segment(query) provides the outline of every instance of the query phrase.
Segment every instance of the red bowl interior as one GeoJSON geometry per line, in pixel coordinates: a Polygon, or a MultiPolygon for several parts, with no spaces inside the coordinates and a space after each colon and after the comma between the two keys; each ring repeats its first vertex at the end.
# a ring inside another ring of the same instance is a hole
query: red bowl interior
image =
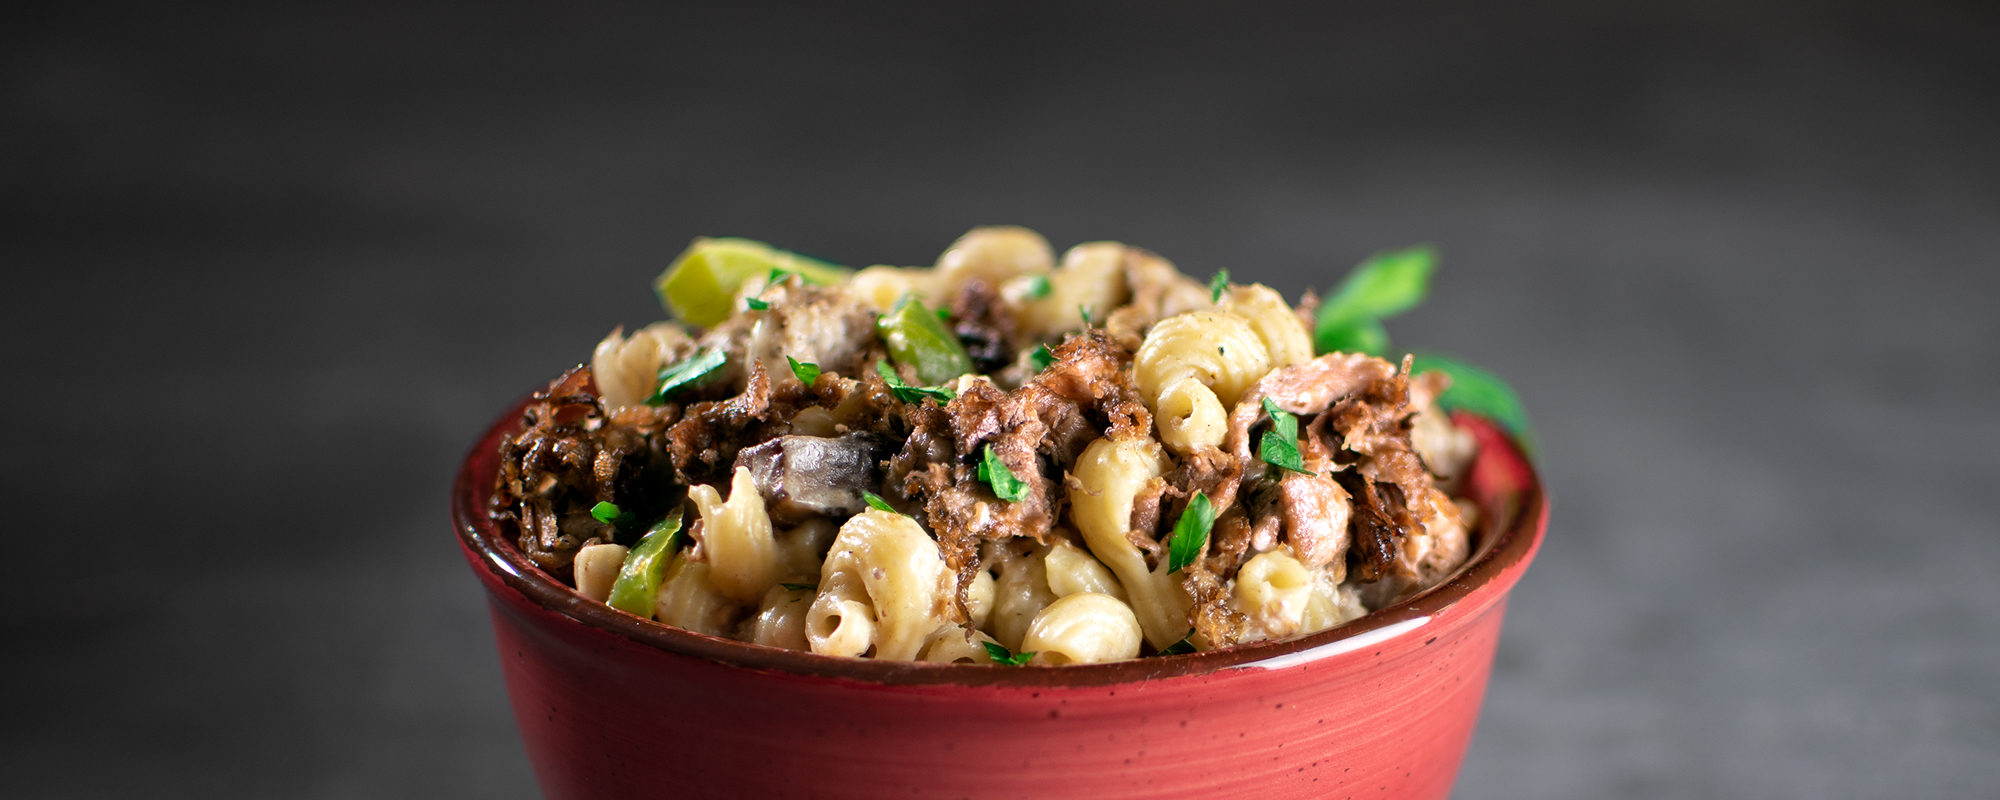
{"type": "Polygon", "coordinates": [[[1455,412],[1454,422],[1473,431],[1481,446],[1466,483],[1467,493],[1481,510],[1470,559],[1452,578],[1411,598],[1336,627],[1294,639],[1254,643],[1207,652],[1108,663],[1054,667],[1010,667],[840,658],[766,647],[687,631],[621,612],[581,596],[524,557],[509,536],[501,534],[486,512],[497,472],[498,445],[500,438],[519,429],[525,398],[487,430],[465,459],[452,492],[451,509],[456,532],[469,558],[533,604],[570,620],[668,652],[738,667],[891,685],[1013,686],[1092,686],[1198,675],[1299,654],[1379,631],[1385,636],[1444,612],[1474,594],[1499,594],[1508,590],[1538,549],[1549,509],[1536,472],[1515,443],[1488,419],[1455,412]]]}

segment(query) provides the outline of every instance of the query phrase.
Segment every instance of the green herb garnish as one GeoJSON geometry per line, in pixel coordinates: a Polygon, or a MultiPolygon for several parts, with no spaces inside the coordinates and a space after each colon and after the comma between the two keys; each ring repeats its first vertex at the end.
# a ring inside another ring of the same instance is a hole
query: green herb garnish
{"type": "Polygon", "coordinates": [[[791,583],[780,583],[779,585],[785,589],[792,591],[804,591],[815,590],[818,588],[817,584],[791,583]]]}
{"type": "Polygon", "coordinates": [[[948,403],[956,397],[956,393],[944,385],[933,387],[918,387],[910,385],[901,379],[887,361],[878,360],[877,371],[884,379],[898,400],[907,403],[918,403],[927,398],[934,399],[942,404],[948,403]]]}
{"type": "Polygon", "coordinates": [[[1026,482],[1017,477],[1000,458],[989,443],[984,449],[982,457],[976,469],[977,479],[987,482],[997,497],[1010,502],[1017,501],[1026,495],[1027,487],[1026,482]]]}
{"type": "Polygon", "coordinates": [[[881,497],[871,492],[863,491],[864,499],[868,506],[874,509],[890,513],[901,514],[897,510],[881,497]]]}
{"type": "Polygon", "coordinates": [[[1083,323],[1087,328],[1091,323],[1091,318],[1093,307],[1089,304],[1079,304],[1078,309],[1083,323]]]}
{"type": "Polygon", "coordinates": [[[1219,303],[1221,297],[1228,287],[1229,283],[1229,271],[1225,269],[1217,272],[1212,278],[1209,284],[1212,303],[1219,303]]]}
{"type": "Polygon", "coordinates": [[[751,309],[760,311],[770,309],[770,304],[757,298],[752,297],[745,300],[747,307],[751,309]]]}
{"type": "Polygon", "coordinates": [[[795,273],[788,270],[779,268],[775,268],[770,271],[767,281],[767,285],[777,285],[795,273]]]}
{"type": "Polygon", "coordinates": [[[1179,571],[1195,561],[1205,549],[1215,518],[1214,509],[1205,494],[1197,493],[1174,526],[1170,541],[1169,573],[1179,571]]]}
{"type": "Polygon", "coordinates": [[[1052,293],[1052,283],[1046,275],[1035,275],[1030,278],[1024,296],[1029,299],[1040,299],[1046,297],[1052,293]]]}
{"type": "Polygon", "coordinates": [[[1005,646],[992,642],[982,642],[983,647],[996,664],[1010,666],[1019,666],[1024,664],[1037,654],[1033,652],[1026,652],[1017,654],[1011,653],[1005,646]]]}
{"type": "Polygon", "coordinates": [[[1191,628],[1188,633],[1178,641],[1159,651],[1159,655],[1168,655],[1189,654],[1197,651],[1191,641],[1195,631],[1191,628]]]}
{"type": "Polygon", "coordinates": [[[695,356],[662,369],[659,374],[659,387],[645,401],[647,405],[662,406],[670,395],[681,389],[697,383],[726,364],[725,354],[717,348],[699,352],[695,356]]]}
{"type": "Polygon", "coordinates": [[[625,511],[615,504],[607,501],[601,501],[594,505],[590,512],[593,518],[601,523],[621,528],[629,528],[637,523],[637,517],[629,511],[625,511]]]}
{"type": "Polygon", "coordinates": [[[1045,343],[1029,354],[1029,363],[1033,370],[1038,373],[1053,365],[1056,359],[1052,352],[1045,343]]]}
{"type": "Polygon", "coordinates": [[[821,369],[814,363],[803,363],[788,355],[787,358],[793,373],[802,383],[808,386],[813,385],[821,374],[821,369]]]}
{"type": "Polygon", "coordinates": [[[1263,408],[1272,420],[1272,429],[1265,432],[1260,442],[1259,457],[1267,463],[1288,470],[1308,475],[1316,474],[1304,468],[1298,444],[1297,417],[1279,408],[1269,396],[1261,399],[1263,408]]]}
{"type": "Polygon", "coordinates": [[[1435,252],[1429,246],[1422,245],[1406,249],[1377,253],[1355,268],[1320,308],[1314,336],[1318,352],[1363,352],[1378,356],[1388,348],[1387,335],[1378,320],[1406,311],[1422,300],[1427,291],[1428,280],[1436,265],[1435,252]]]}

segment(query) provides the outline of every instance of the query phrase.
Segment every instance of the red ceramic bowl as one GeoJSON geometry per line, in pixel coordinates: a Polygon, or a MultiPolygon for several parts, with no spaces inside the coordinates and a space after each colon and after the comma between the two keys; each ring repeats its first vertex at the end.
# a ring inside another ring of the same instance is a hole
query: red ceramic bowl
{"type": "Polygon", "coordinates": [[[549,798],[719,797],[887,798],[1446,797],[1474,729],[1510,589],[1529,565],[1546,526],[1547,504],[1533,469],[1506,437],[1482,419],[1462,417],[1483,445],[1468,482],[1483,518],[1469,563],[1452,579],[1412,599],[1311,636],[1205,653],[1082,666],[1012,667],[883,662],[777,650],[675,629],[585,600],[524,558],[484,514],[495,477],[498,439],[519,424],[518,405],[485,434],[462,465],[450,502],[460,545],[487,592],[505,680],[529,758],[549,798]]]}

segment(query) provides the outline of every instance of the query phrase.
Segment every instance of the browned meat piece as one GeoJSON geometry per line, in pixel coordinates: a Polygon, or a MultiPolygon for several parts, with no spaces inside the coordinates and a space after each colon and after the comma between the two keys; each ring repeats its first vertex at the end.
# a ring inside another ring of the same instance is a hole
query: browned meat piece
{"type": "Polygon", "coordinates": [[[1050,421],[1049,416],[1062,417],[1064,412],[1051,410],[1058,405],[1074,405],[1102,416],[1108,423],[1109,430],[1103,434],[1118,438],[1150,436],[1152,419],[1132,382],[1129,369],[1132,353],[1098,330],[1091,330],[1073,336],[1052,351],[1056,361],[1019,390],[1030,407],[1039,408],[1052,432],[1058,434],[1053,451],[1062,453],[1059,463],[1067,466],[1098,433],[1082,436],[1082,430],[1050,421]]]}
{"type": "Polygon", "coordinates": [[[1353,516],[1353,537],[1349,552],[1350,576],[1362,581],[1375,581],[1389,576],[1400,552],[1400,544],[1409,535],[1403,520],[1408,517],[1398,501],[1392,506],[1385,494],[1400,494],[1393,484],[1384,488],[1352,472],[1341,472],[1340,479],[1347,484],[1354,501],[1353,516]]]}
{"type": "Polygon", "coordinates": [[[1073,337],[1054,350],[1055,362],[1015,392],[1004,392],[986,379],[962,382],[957,397],[941,410],[932,404],[897,404],[911,429],[904,446],[888,463],[888,487],[923,507],[923,517],[950,567],[959,574],[961,590],[971,585],[982,541],[1026,537],[1045,541],[1055,521],[1061,494],[1054,480],[1107,425],[1115,435],[1144,435],[1150,430],[1151,418],[1132,387],[1127,368],[1131,355],[1097,331],[1073,337]],[[1000,500],[976,474],[978,462],[988,446],[1025,486],[1022,497],[1013,501],[1000,500]]]}
{"type": "Polygon", "coordinates": [[[855,379],[874,367],[869,351],[875,347],[876,311],[856,296],[837,288],[812,285],[795,276],[764,289],[757,298],[769,304],[769,309],[738,314],[725,324],[748,324],[747,352],[760,362],[775,383],[791,383],[788,356],[803,362],[816,364],[823,370],[855,379]]]}
{"type": "Polygon", "coordinates": [[[577,367],[534,396],[524,415],[524,429],[500,443],[501,466],[489,513],[496,521],[515,524],[520,549],[539,566],[561,577],[577,550],[586,545],[632,539],[636,534],[597,521],[589,511],[599,501],[613,502],[643,521],[664,513],[669,497],[659,490],[669,465],[658,435],[673,412],[669,409],[644,409],[608,417],[595,395],[588,367],[577,367]]]}
{"type": "Polygon", "coordinates": [[[1332,477],[1331,473],[1341,467],[1334,462],[1332,450],[1325,442],[1325,427],[1330,415],[1322,414],[1306,429],[1300,441],[1303,466],[1312,474],[1288,472],[1281,479],[1279,489],[1279,505],[1282,511],[1285,535],[1296,556],[1307,565],[1343,564],[1348,544],[1351,500],[1348,494],[1332,477]]]}
{"type": "Polygon", "coordinates": [[[957,456],[950,464],[934,463],[905,481],[905,492],[922,500],[931,532],[938,540],[947,564],[959,577],[960,605],[977,572],[979,547],[984,540],[1029,537],[1044,541],[1054,521],[1056,496],[1037,452],[1047,428],[1021,395],[1006,393],[984,380],[966,381],[963,391],[944,409],[952,436],[951,449],[957,456]],[[1022,496],[1012,502],[999,499],[976,474],[976,466],[987,446],[1025,485],[1022,496]]]}
{"type": "Polygon", "coordinates": [[[1147,551],[1156,559],[1165,548],[1159,542],[1162,520],[1162,511],[1173,488],[1165,478],[1153,478],[1143,485],[1135,497],[1128,525],[1127,537],[1143,551],[1147,551]]]}
{"type": "Polygon", "coordinates": [[[1009,344],[1016,334],[1016,323],[1002,302],[997,288],[977,278],[966,280],[950,303],[950,312],[954,321],[953,330],[971,358],[977,372],[987,374],[999,372],[1013,361],[1014,351],[1009,344]]]}
{"type": "Polygon", "coordinates": [[[1160,320],[1188,311],[1209,307],[1212,303],[1209,288],[1178,271],[1171,262],[1145,249],[1127,246],[1124,250],[1123,264],[1126,281],[1132,292],[1131,302],[1111,312],[1104,323],[1109,337],[1128,350],[1137,351],[1147,330],[1160,320]]]}
{"type": "Polygon", "coordinates": [[[1242,615],[1231,610],[1228,600],[1228,589],[1222,577],[1205,563],[1197,562],[1183,572],[1182,585],[1192,600],[1189,616],[1194,632],[1207,640],[1211,649],[1230,646],[1236,643],[1236,632],[1244,626],[1242,615]]]}
{"type": "Polygon", "coordinates": [[[747,468],[767,503],[771,518],[781,524],[797,524],[820,515],[842,521],[866,508],[863,492],[873,492],[879,485],[882,461],[893,452],[891,439],[868,432],[853,432],[837,437],[786,435],[740,451],[734,465],[747,468]]]}
{"type": "MultiPolygon", "coordinates": [[[[1252,546],[1263,550],[1276,536],[1273,519],[1283,519],[1283,529],[1297,554],[1309,564],[1337,563],[1343,550],[1354,578],[1364,581],[1391,580],[1394,587],[1378,588],[1375,594],[1393,596],[1434,583],[1463,560],[1470,546],[1455,507],[1436,487],[1412,445],[1408,420],[1412,414],[1407,360],[1400,370],[1386,361],[1358,354],[1333,354],[1271,373],[1247,390],[1232,414],[1226,447],[1239,458],[1249,460],[1252,430],[1264,417],[1260,401],[1267,396],[1282,409],[1299,415],[1320,415],[1310,421],[1300,446],[1309,469],[1322,474],[1318,479],[1291,473],[1280,478],[1275,514],[1253,501],[1246,512],[1253,521],[1252,546]]],[[[1258,477],[1246,479],[1244,492],[1257,493],[1258,477]]]]}
{"type": "Polygon", "coordinates": [[[1294,314],[1299,321],[1303,330],[1309,333],[1314,332],[1317,328],[1317,315],[1321,301],[1318,295],[1311,288],[1307,288],[1303,293],[1299,301],[1293,308],[1294,314]]]}
{"type": "Polygon", "coordinates": [[[1209,554],[1206,558],[1215,574],[1232,575],[1245,559],[1254,533],[1247,517],[1241,506],[1234,506],[1220,515],[1215,525],[1209,554]]]}
{"type": "Polygon", "coordinates": [[[752,361],[746,387],[743,392],[727,400],[695,403],[684,408],[683,418],[667,431],[668,447],[679,482],[688,485],[712,484],[725,479],[740,450],[747,444],[754,444],[787,432],[790,414],[773,414],[772,383],[762,364],[752,361]]]}
{"type": "Polygon", "coordinates": [[[1278,369],[1258,381],[1245,391],[1231,414],[1225,448],[1246,464],[1252,459],[1249,430],[1265,417],[1261,404],[1263,398],[1270,397],[1280,409],[1302,416],[1316,414],[1326,410],[1336,401],[1395,375],[1395,367],[1384,360],[1363,354],[1332,353],[1309,361],[1278,369]]]}

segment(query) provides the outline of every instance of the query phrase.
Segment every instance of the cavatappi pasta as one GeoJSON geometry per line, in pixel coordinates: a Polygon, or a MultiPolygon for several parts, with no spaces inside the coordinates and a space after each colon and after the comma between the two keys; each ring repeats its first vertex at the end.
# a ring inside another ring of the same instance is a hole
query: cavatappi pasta
{"type": "Polygon", "coordinates": [[[1443,581],[1469,556],[1470,508],[1448,494],[1474,454],[1472,439],[1434,405],[1449,379],[1360,353],[1316,352],[1310,294],[1296,307],[1266,285],[1194,280],[1154,253],[1114,242],[1080,243],[1059,256],[1035,231],[996,226],[967,232],[930,267],[873,266],[856,272],[745,240],[698,240],[655,285],[674,320],[610,332],[589,360],[536,396],[521,432],[506,439],[492,515],[515,531],[523,554],[588,598],[697,633],[833,656],[981,665],[1097,663],[1291,637],[1336,626],[1443,581]]]}

